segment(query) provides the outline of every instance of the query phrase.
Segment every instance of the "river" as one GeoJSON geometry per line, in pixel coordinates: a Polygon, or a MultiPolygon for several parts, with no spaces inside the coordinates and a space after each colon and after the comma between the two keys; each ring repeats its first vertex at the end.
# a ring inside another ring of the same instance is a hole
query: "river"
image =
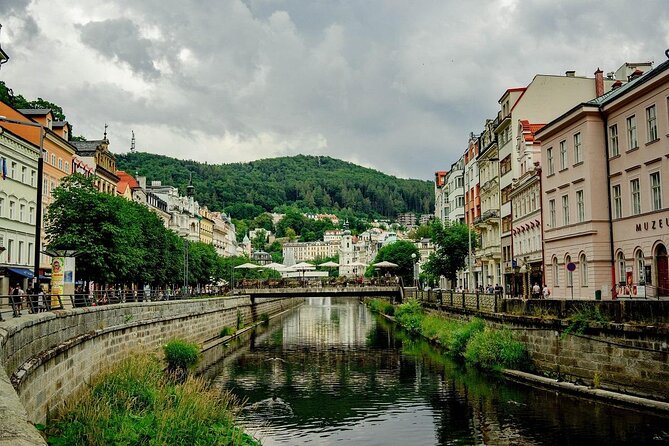
{"type": "Polygon", "coordinates": [[[264,445],[424,445],[511,444],[515,445],[628,444],[669,444],[669,418],[651,413],[621,408],[510,382],[502,378],[483,374],[451,360],[426,342],[408,337],[401,329],[373,314],[355,299],[306,299],[305,304],[272,320],[239,345],[230,347],[206,373],[216,385],[230,390],[247,403],[238,421],[264,445]]]}

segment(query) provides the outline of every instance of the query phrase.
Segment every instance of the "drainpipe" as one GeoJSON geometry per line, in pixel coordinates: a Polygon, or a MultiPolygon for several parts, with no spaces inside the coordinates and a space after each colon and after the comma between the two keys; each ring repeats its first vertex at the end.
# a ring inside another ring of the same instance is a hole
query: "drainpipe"
{"type": "Polygon", "coordinates": [[[541,259],[542,285],[542,294],[543,292],[543,286],[546,282],[545,271],[545,256],[544,233],[544,220],[543,207],[541,201],[543,198],[543,190],[542,173],[542,169],[539,164],[536,169],[539,181],[540,195],[540,204],[539,202],[541,223],[540,227],[541,239],[541,259]]]}
{"type": "Polygon", "coordinates": [[[615,274],[614,238],[613,233],[612,211],[611,202],[610,162],[609,157],[608,128],[608,121],[600,106],[598,106],[598,110],[603,123],[604,142],[606,165],[608,208],[609,237],[610,247],[611,279],[611,283],[612,299],[616,300],[617,296],[615,274]]]}

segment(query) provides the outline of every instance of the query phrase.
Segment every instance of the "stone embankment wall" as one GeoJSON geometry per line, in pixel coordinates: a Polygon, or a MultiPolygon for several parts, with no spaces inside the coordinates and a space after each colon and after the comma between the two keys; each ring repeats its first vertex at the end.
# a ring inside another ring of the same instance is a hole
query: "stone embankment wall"
{"type": "Polygon", "coordinates": [[[482,318],[497,328],[506,327],[514,330],[526,345],[532,360],[539,370],[568,381],[592,385],[596,383],[603,389],[669,402],[669,329],[665,326],[652,326],[627,323],[591,323],[580,333],[564,333],[573,322],[565,319],[496,313],[492,314],[487,312],[433,305],[426,305],[455,318],[468,319],[474,316],[482,318]]]}
{"type": "MultiPolygon", "coordinates": [[[[217,336],[224,326],[236,326],[238,317],[247,325],[264,313],[273,314],[299,304],[301,299],[255,298],[255,306],[248,296],[161,302],[148,302],[62,310],[8,321],[0,327],[0,402],[0,414],[7,422],[7,415],[15,416],[25,409],[29,422],[43,423],[49,414],[69,397],[84,389],[92,376],[109,364],[119,361],[131,352],[139,350],[159,351],[161,346],[171,339],[180,338],[201,344],[217,336]],[[17,394],[22,408],[16,406],[17,394]],[[9,385],[9,376],[13,387],[9,385]]],[[[20,443],[18,439],[30,440],[30,433],[0,433],[0,444],[44,444],[32,442],[20,443]]],[[[27,426],[34,430],[25,419],[7,423],[22,431],[27,426]]]]}

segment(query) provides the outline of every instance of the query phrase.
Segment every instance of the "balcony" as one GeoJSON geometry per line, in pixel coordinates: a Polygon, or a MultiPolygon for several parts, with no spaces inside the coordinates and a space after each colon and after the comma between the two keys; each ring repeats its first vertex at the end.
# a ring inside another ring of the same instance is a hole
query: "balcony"
{"type": "Polygon", "coordinates": [[[493,209],[489,209],[491,210],[486,210],[481,216],[482,221],[487,221],[492,219],[496,219],[500,217],[499,210],[493,209]]]}
{"type": "Polygon", "coordinates": [[[481,194],[482,194],[491,190],[499,187],[498,184],[499,184],[497,175],[491,179],[487,181],[481,186],[480,190],[481,194]]]}

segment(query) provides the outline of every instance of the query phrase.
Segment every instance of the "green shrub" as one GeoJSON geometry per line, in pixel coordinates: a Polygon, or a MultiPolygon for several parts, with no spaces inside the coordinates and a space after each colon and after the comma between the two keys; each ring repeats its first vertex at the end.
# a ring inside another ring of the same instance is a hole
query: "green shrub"
{"type": "Polygon", "coordinates": [[[189,370],[195,367],[199,358],[199,348],[197,344],[187,342],[179,339],[175,339],[166,344],[163,349],[166,361],[168,366],[168,370],[174,371],[179,370],[189,370]]]}
{"type": "Polygon", "coordinates": [[[377,313],[384,314],[392,316],[395,311],[395,307],[391,303],[384,299],[372,299],[367,303],[371,311],[377,313]]]}
{"type": "Polygon", "coordinates": [[[416,300],[410,300],[405,303],[398,306],[395,311],[395,318],[399,324],[409,332],[418,334],[420,333],[421,323],[424,316],[420,302],[416,300]]]}
{"type": "Polygon", "coordinates": [[[602,314],[599,307],[594,307],[590,305],[580,305],[570,317],[570,324],[565,329],[562,335],[564,337],[570,334],[582,335],[587,327],[592,323],[604,324],[609,322],[608,318],[602,314]]]}
{"type": "Polygon", "coordinates": [[[266,313],[262,313],[260,316],[260,321],[265,324],[269,322],[270,319],[269,314],[266,313]]]}
{"type": "Polygon", "coordinates": [[[465,352],[468,343],[473,336],[478,333],[483,332],[485,325],[484,321],[474,317],[471,321],[454,329],[448,340],[447,346],[450,354],[456,357],[464,357],[465,352]]]}
{"type": "Polygon", "coordinates": [[[238,309],[236,315],[236,327],[238,331],[240,329],[244,327],[243,316],[241,310],[238,309]]]}
{"type": "Polygon", "coordinates": [[[233,335],[235,333],[235,329],[233,327],[225,326],[221,329],[220,333],[220,337],[224,337],[233,335]]]}
{"type": "Polygon", "coordinates": [[[452,342],[453,333],[465,325],[464,323],[459,321],[446,319],[438,316],[430,315],[426,315],[423,319],[421,325],[421,334],[427,338],[438,342],[447,348],[452,342]]]}
{"type": "Polygon", "coordinates": [[[469,363],[486,370],[497,370],[505,368],[518,369],[526,369],[530,363],[528,353],[526,347],[520,341],[516,340],[513,332],[507,329],[498,330],[490,329],[475,333],[468,342],[464,355],[465,360],[469,363]]]}

